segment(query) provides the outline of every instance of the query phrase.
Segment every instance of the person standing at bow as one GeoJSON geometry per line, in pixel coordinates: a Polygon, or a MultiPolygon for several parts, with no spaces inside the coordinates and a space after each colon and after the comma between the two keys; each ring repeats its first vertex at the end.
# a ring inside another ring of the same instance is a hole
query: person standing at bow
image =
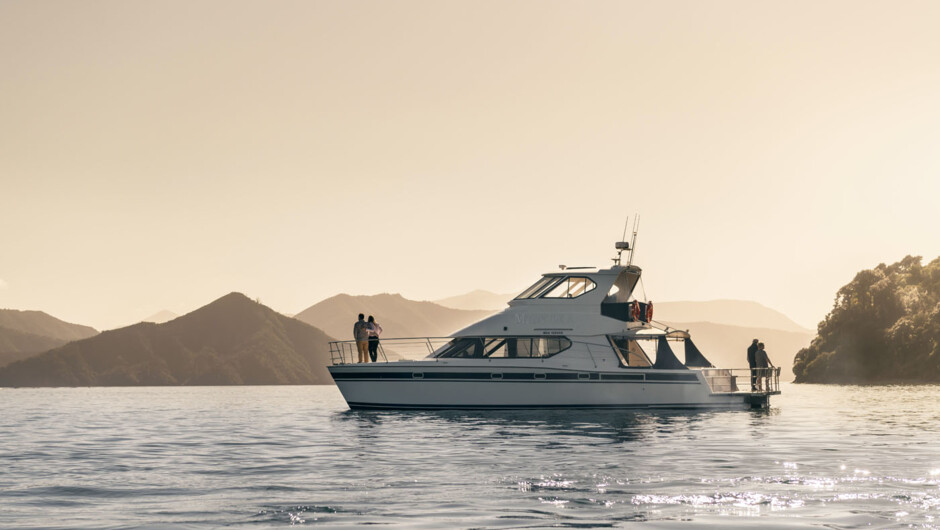
{"type": "Polygon", "coordinates": [[[383,330],[381,326],[377,323],[371,314],[368,318],[367,328],[369,332],[368,345],[368,353],[372,363],[377,362],[377,351],[379,343],[379,337],[383,330]]]}
{"type": "Polygon", "coordinates": [[[368,343],[369,335],[368,324],[365,320],[364,314],[360,313],[358,316],[358,320],[354,325],[353,332],[358,352],[358,362],[363,363],[368,362],[368,343]]]}

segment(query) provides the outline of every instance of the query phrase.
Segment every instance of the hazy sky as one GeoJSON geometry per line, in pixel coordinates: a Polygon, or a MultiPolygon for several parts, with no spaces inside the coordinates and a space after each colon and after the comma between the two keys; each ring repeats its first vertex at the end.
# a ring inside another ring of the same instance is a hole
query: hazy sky
{"type": "Polygon", "coordinates": [[[645,290],[652,300],[746,299],[759,301],[812,328],[830,310],[835,291],[861,269],[915,254],[933,260],[940,252],[940,2],[768,2],[334,1],[166,1],[1,1],[0,6],[0,307],[43,310],[60,318],[104,329],[132,323],[164,308],[182,314],[233,290],[291,314],[335,293],[398,292],[415,299],[435,299],[479,288],[500,292],[518,291],[555,266],[608,264],[627,214],[642,214],[636,263],[644,268],[645,290]]]}

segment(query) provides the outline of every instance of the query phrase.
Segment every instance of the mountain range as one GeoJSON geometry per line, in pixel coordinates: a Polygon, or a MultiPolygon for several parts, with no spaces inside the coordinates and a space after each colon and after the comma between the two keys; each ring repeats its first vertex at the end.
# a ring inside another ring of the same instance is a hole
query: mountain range
{"type": "Polygon", "coordinates": [[[331,381],[326,368],[330,360],[327,343],[332,339],[320,330],[294,319],[286,317],[238,293],[231,293],[193,312],[163,324],[140,323],[75,341],[0,369],[0,386],[110,386],[327,384],[331,381]]]}
{"type": "MultiPolygon", "coordinates": [[[[454,309],[434,302],[409,300],[396,293],[367,296],[337,295],[312,305],[291,319],[238,293],[232,293],[188,314],[163,323],[144,322],[99,334],[92,328],[66,323],[38,311],[0,311],[0,343],[12,351],[15,344],[21,348],[14,354],[6,354],[8,366],[0,365],[0,386],[170,385],[261,384],[331,384],[326,368],[330,361],[327,342],[335,339],[350,340],[357,313],[373,314],[383,327],[383,337],[444,337],[495,312],[491,309],[454,309]],[[33,342],[24,342],[18,337],[25,334],[33,342]]],[[[754,302],[722,300],[707,302],[664,302],[655,304],[655,320],[678,329],[688,329],[699,348],[716,366],[732,368],[746,366],[745,350],[753,337],[764,341],[773,363],[783,367],[782,379],[791,380],[793,355],[811,342],[813,334],[780,313],[754,302]]],[[[494,299],[481,290],[462,297],[450,297],[465,305],[485,304],[494,299]]],[[[389,358],[396,359],[396,352],[386,348],[389,358]]]]}

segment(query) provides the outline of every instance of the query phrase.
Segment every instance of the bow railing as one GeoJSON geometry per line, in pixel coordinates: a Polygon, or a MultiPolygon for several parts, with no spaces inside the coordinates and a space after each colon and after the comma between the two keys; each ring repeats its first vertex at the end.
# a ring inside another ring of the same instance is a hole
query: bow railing
{"type": "MultiPolygon", "coordinates": [[[[375,361],[370,358],[367,362],[391,362],[401,360],[417,360],[427,357],[439,348],[447,344],[453,338],[449,337],[408,337],[406,338],[398,338],[380,339],[377,345],[375,361]]],[[[355,340],[329,342],[329,347],[332,364],[355,364],[359,362],[359,348],[355,340]]]]}

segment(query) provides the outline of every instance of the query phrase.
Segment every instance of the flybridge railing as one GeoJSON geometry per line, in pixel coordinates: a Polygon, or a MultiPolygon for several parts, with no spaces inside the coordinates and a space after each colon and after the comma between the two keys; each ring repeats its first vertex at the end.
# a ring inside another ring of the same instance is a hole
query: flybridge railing
{"type": "Polygon", "coordinates": [[[768,367],[766,368],[752,368],[730,369],[711,368],[701,369],[710,388],[713,393],[751,393],[780,394],[779,378],[781,367],[768,367]]]}
{"type": "MultiPolygon", "coordinates": [[[[409,338],[393,338],[380,340],[377,349],[376,362],[386,362],[402,360],[415,360],[427,357],[437,349],[446,344],[453,338],[449,337],[411,337],[409,338]]],[[[332,364],[355,364],[359,362],[359,351],[356,341],[349,340],[347,341],[335,341],[329,342],[329,346],[332,364]]],[[[367,362],[372,362],[370,358],[367,362]]]]}

